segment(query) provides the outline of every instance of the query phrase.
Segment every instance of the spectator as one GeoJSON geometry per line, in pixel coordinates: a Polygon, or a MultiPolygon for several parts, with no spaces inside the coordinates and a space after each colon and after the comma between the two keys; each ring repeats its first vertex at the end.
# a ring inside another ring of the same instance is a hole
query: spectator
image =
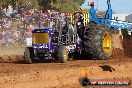
{"type": "Polygon", "coordinates": [[[11,17],[11,16],[13,13],[13,9],[11,5],[9,4],[7,11],[9,17],[11,17]]]}
{"type": "MultiPolygon", "coordinates": [[[[66,24],[64,20],[66,18],[70,19],[70,15],[68,13],[64,14],[66,13],[60,13],[54,10],[47,10],[44,14],[43,12],[36,9],[28,8],[28,10],[24,10],[23,8],[18,7],[17,6],[14,10],[10,4],[8,7],[8,9],[4,8],[5,9],[1,8],[2,9],[4,9],[0,11],[0,32],[1,30],[0,39],[0,44],[10,45],[9,44],[11,41],[13,45],[13,40],[16,40],[16,43],[18,43],[18,41],[21,41],[21,43],[25,41],[26,37],[31,37],[32,35],[32,33],[31,33],[34,28],[39,28],[37,27],[42,28],[43,26],[45,27],[49,27],[53,29],[54,30],[60,26],[60,24],[61,22],[61,26],[64,26],[66,24]],[[15,26],[16,26],[18,24],[22,24],[17,26],[19,27],[16,27],[15,28],[15,29],[10,30],[11,28],[14,24],[15,22],[15,26]],[[56,21],[56,22],[54,21],[55,19],[56,21]],[[16,20],[17,22],[17,23],[16,25],[16,20]],[[58,22],[59,20],[60,22],[58,22]]],[[[32,7],[32,4],[30,3],[27,5],[30,7],[32,7]]]]}

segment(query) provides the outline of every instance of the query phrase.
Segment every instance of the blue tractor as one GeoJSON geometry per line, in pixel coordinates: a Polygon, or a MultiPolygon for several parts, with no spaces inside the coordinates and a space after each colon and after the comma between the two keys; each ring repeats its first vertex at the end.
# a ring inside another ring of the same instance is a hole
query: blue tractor
{"type": "Polygon", "coordinates": [[[112,42],[112,36],[111,29],[123,29],[129,33],[127,34],[131,34],[132,30],[132,23],[130,23],[114,20],[112,18],[112,11],[111,7],[110,0],[107,1],[108,6],[108,10],[106,11],[105,18],[98,18],[96,15],[96,11],[94,8],[94,2],[92,2],[88,5],[92,6],[89,12],[90,16],[89,20],[91,21],[85,26],[84,26],[83,22],[83,18],[84,17],[80,16],[79,20],[75,22],[75,26],[72,26],[72,25],[67,19],[65,25],[62,26],[62,23],[58,21],[56,25],[55,26],[55,30],[50,28],[48,28],[34,29],[32,32],[32,41],[30,45],[25,48],[24,56],[26,63],[32,63],[35,57],[37,57],[40,59],[57,59],[59,62],[64,63],[68,61],[71,56],[82,54],[80,55],[86,56],[90,56],[90,58],[97,59],[105,59],[109,58],[112,54],[113,47],[112,42]]]}
{"type": "Polygon", "coordinates": [[[61,21],[57,21],[53,29],[49,28],[35,29],[32,31],[32,41],[31,43],[33,44],[28,44],[28,47],[25,48],[24,56],[26,63],[32,63],[36,56],[37,57],[39,58],[37,59],[52,59],[50,60],[56,59],[60,62],[62,63],[66,62],[69,58],[70,56],[71,58],[71,54],[77,51],[81,51],[83,47],[82,48],[82,44],[77,35],[76,30],[73,29],[75,29],[69,21],[69,20],[66,19],[64,24],[63,25],[61,21]]]}

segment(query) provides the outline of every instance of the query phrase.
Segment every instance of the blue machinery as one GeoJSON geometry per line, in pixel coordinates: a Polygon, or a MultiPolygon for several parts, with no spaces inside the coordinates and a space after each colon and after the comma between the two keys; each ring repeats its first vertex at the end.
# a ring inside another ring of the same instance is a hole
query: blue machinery
{"type": "Polygon", "coordinates": [[[111,39],[112,41],[111,34],[108,30],[112,28],[117,29],[125,29],[131,36],[132,28],[132,23],[130,23],[114,20],[112,18],[112,11],[111,7],[110,0],[107,0],[108,8],[107,12],[106,10],[105,18],[100,18],[96,17],[96,12],[94,9],[94,2],[91,2],[90,4],[91,8],[89,14],[90,14],[89,21],[94,23],[93,24],[92,26],[95,26],[92,29],[89,22],[86,27],[84,26],[82,16],[79,21],[77,21],[75,28],[77,29],[73,30],[74,28],[70,22],[68,21],[66,21],[66,23],[64,27],[63,28],[60,24],[62,23],[59,23],[59,27],[57,26],[55,30],[54,30],[50,28],[34,29],[32,32],[32,43],[28,45],[27,43],[27,47],[25,49],[24,56],[26,63],[32,63],[32,61],[38,57],[38,59],[48,58],[49,59],[57,59],[59,62],[64,63],[69,60],[70,57],[76,56],[76,52],[78,56],[79,53],[84,57],[88,55],[88,53],[93,56],[90,56],[97,59],[105,59],[109,58],[112,53],[112,44],[111,39]],[[101,27],[100,26],[95,24],[102,24],[108,26],[107,28],[102,26],[101,27]],[[95,29],[98,28],[98,30],[95,29]]]}
{"type": "Polygon", "coordinates": [[[124,22],[112,19],[112,10],[110,2],[110,0],[107,0],[108,10],[106,11],[105,18],[97,18],[96,16],[96,12],[94,8],[94,2],[91,2],[90,4],[91,8],[89,14],[90,16],[89,21],[92,22],[96,23],[97,24],[102,24],[113,28],[120,29],[126,29],[127,30],[129,35],[131,35],[132,29],[132,23],[124,22]]]}

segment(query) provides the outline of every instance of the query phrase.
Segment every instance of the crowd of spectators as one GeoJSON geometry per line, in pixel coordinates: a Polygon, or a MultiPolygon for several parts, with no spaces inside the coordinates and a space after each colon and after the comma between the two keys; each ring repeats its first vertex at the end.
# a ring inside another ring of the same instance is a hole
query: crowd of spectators
{"type": "Polygon", "coordinates": [[[26,41],[25,41],[27,37],[31,37],[31,31],[35,28],[49,27],[52,28],[56,21],[54,20],[59,20],[63,22],[65,18],[69,18],[70,20],[70,14],[68,13],[61,13],[54,10],[48,10],[44,12],[43,12],[40,10],[35,9],[31,8],[27,9],[16,7],[17,8],[12,8],[11,4],[10,6],[9,4],[8,8],[0,8],[0,45],[4,46],[15,45],[21,45],[25,44],[26,41]]]}

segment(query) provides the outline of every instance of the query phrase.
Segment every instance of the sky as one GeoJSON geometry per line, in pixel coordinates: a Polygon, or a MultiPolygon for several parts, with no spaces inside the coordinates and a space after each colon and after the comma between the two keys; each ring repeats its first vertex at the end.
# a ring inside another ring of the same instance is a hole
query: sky
{"type": "MultiPolygon", "coordinates": [[[[120,14],[132,14],[132,0],[111,0],[112,10],[117,13],[120,14]]],[[[98,10],[101,11],[106,11],[107,9],[107,0],[98,0],[98,10]]],[[[95,3],[95,9],[97,6],[97,0],[85,0],[85,3],[80,7],[85,8],[90,8],[90,6],[87,6],[88,2],[94,1],[95,3]]]]}

